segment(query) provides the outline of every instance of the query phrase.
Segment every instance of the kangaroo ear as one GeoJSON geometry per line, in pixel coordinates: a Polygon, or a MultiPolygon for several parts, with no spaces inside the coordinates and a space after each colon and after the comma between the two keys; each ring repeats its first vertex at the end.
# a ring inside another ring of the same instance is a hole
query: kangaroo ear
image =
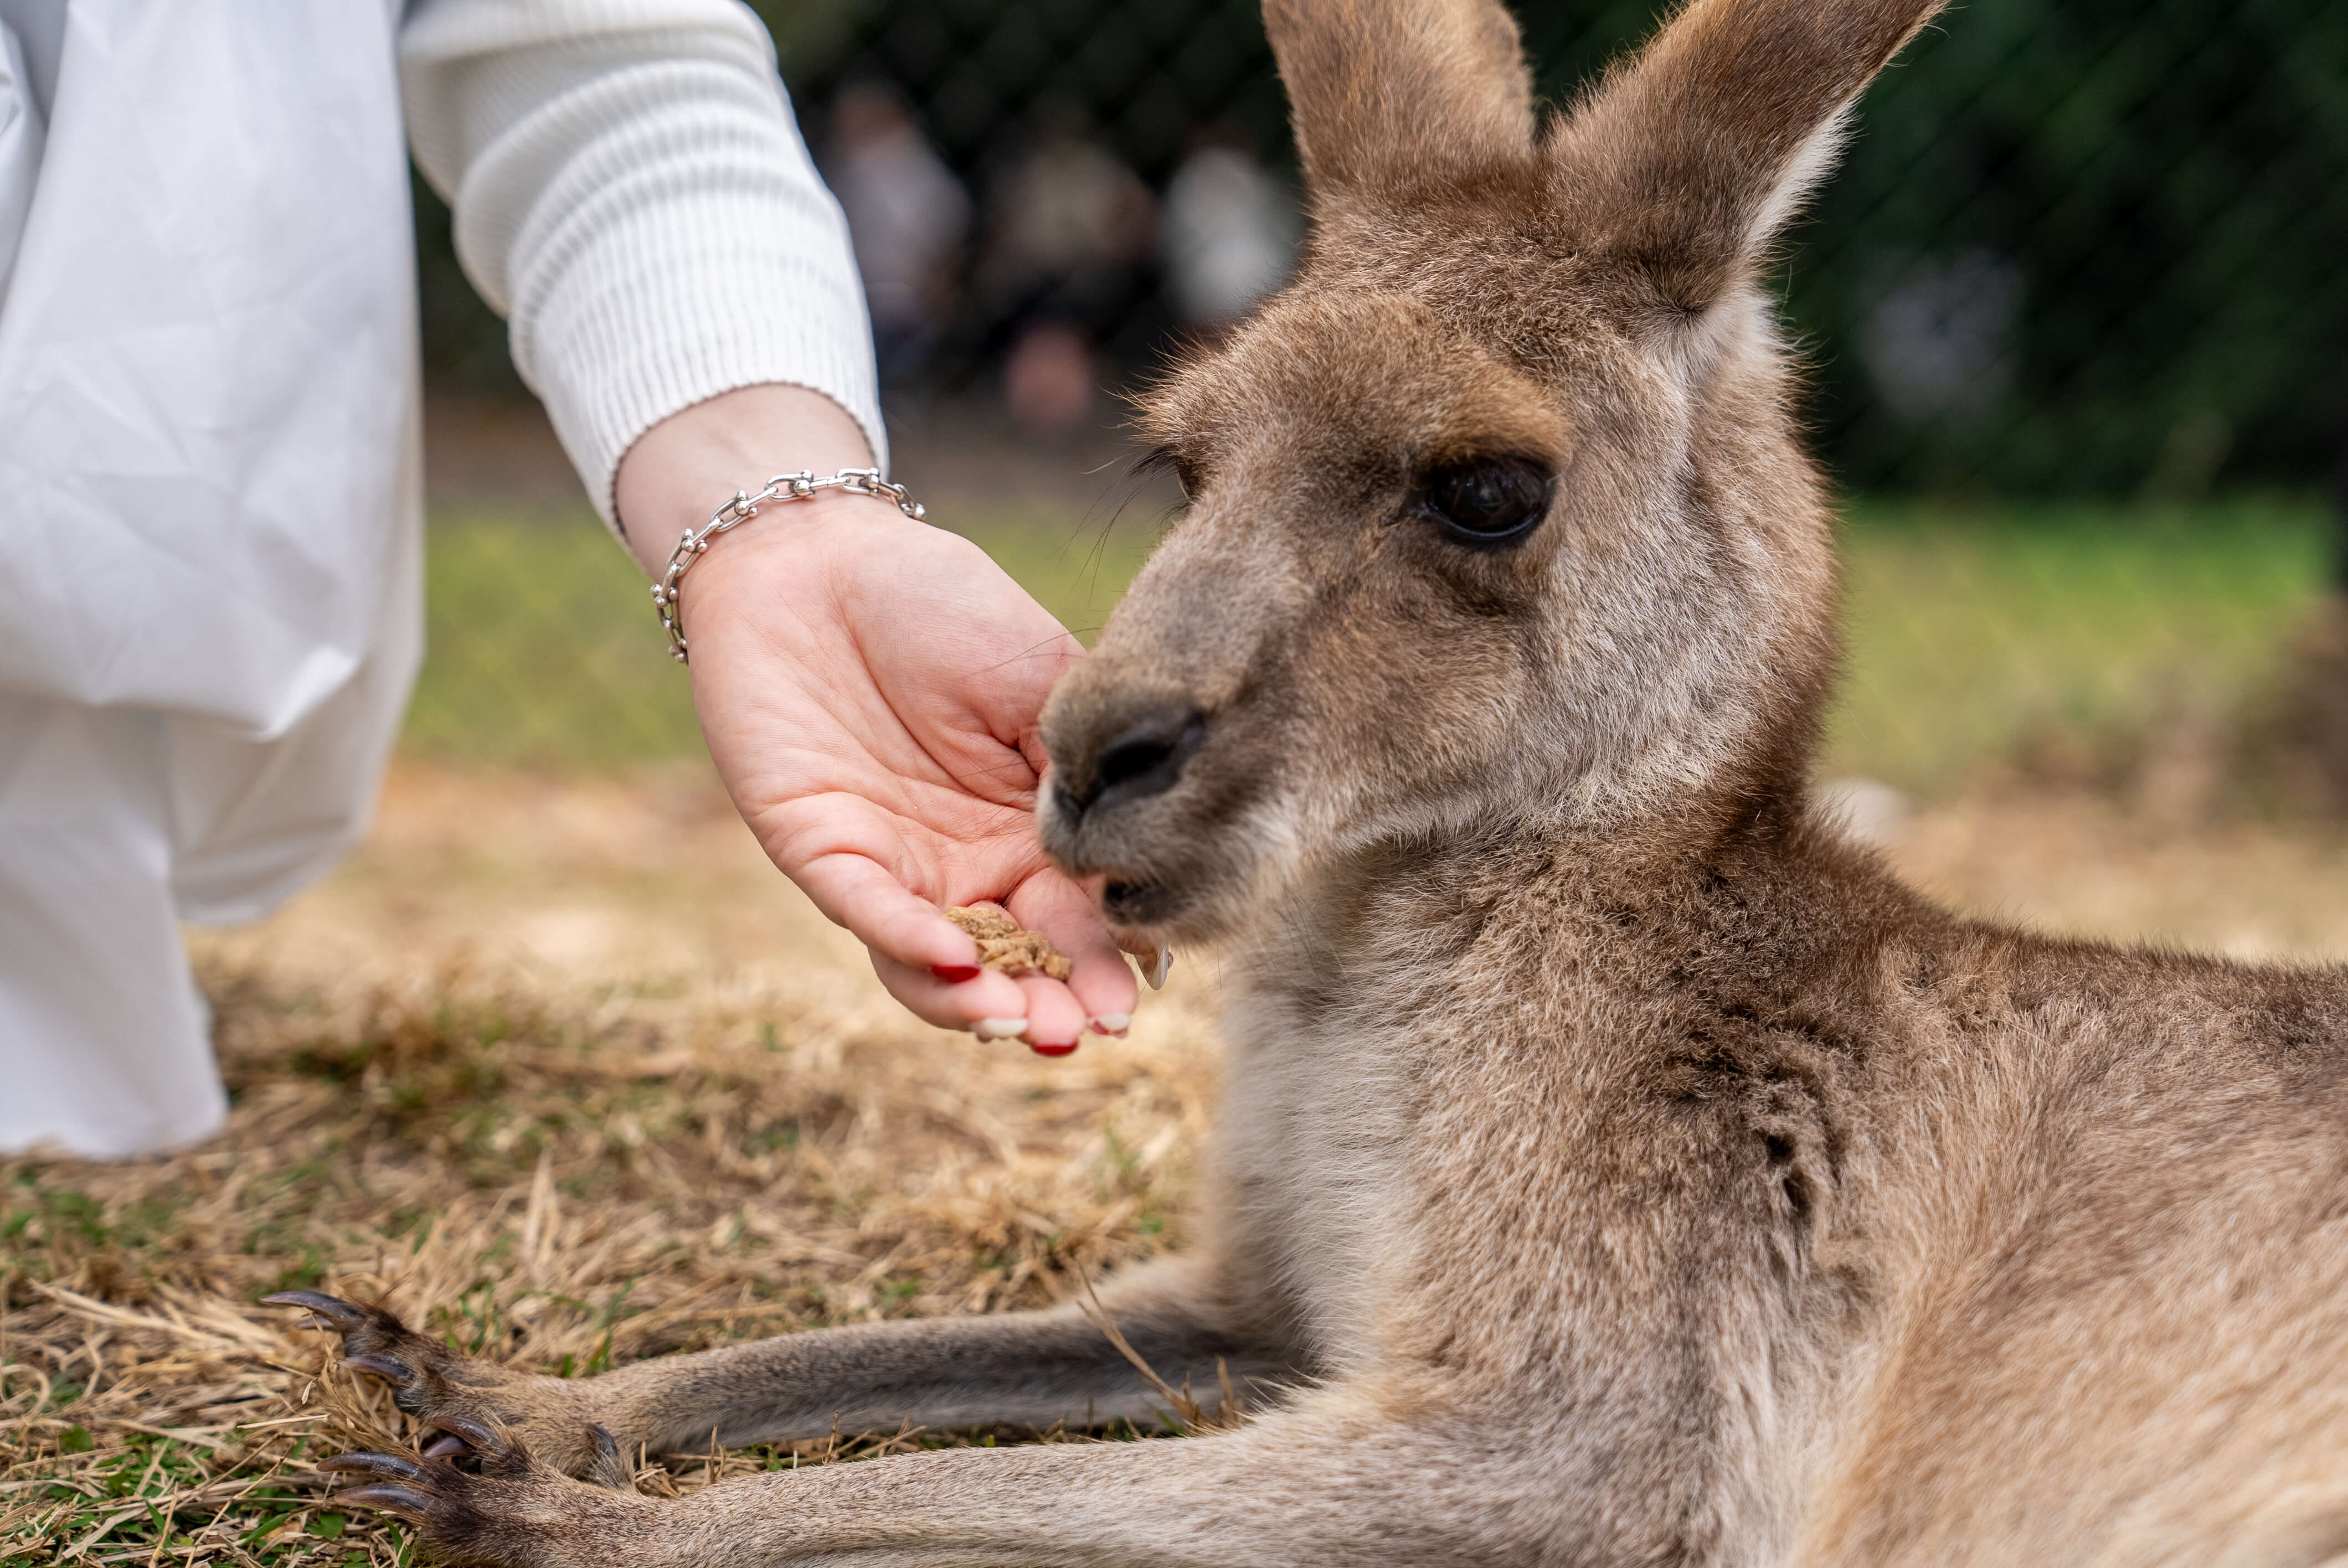
{"type": "Polygon", "coordinates": [[[1869,82],[1939,8],[1943,0],[1692,0],[1634,59],[1611,74],[1557,129],[1554,143],[1567,207],[1576,210],[1585,243],[1653,286],[1653,306],[1673,313],[1698,313],[1755,272],[1770,241],[1831,165],[1843,117],[1869,82]]]}
{"type": "Polygon", "coordinates": [[[1530,157],[1533,131],[1530,83],[1514,19],[1498,0],[1264,0],[1264,24],[1291,100],[1295,135],[1308,184],[1319,198],[1473,175],[1496,164],[1523,165],[1530,157]]]}

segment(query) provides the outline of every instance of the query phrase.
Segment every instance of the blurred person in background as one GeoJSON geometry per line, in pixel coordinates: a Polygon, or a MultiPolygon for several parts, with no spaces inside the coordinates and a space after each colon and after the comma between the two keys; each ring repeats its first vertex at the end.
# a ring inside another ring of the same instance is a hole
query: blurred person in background
{"type": "Polygon", "coordinates": [[[1227,122],[1217,122],[1200,134],[1170,180],[1162,202],[1159,228],[1160,258],[1183,324],[1209,333],[1229,325],[1284,283],[1292,269],[1302,230],[1302,214],[1292,191],[1258,161],[1242,136],[1227,122]]]}
{"type": "MultiPolygon", "coordinates": [[[[325,871],[363,832],[419,658],[421,533],[414,261],[403,129],[427,177],[453,201],[458,252],[484,297],[510,315],[511,348],[606,521],[649,572],[730,496],[779,472],[876,466],[884,451],[869,329],[844,222],[798,137],[766,30],[738,0],[313,0],[309,2],[0,0],[0,1147],[119,1156],[202,1138],[227,1111],[179,923],[252,920],[325,871]]],[[[767,851],[825,912],[863,938],[888,989],[924,1019],[1056,1049],[1126,1022],[1135,983],[1081,891],[1047,868],[1031,825],[1041,702],[1077,645],[977,548],[874,497],[838,493],[771,509],[715,544],[682,591],[695,702],[719,773],[767,851]],[[938,906],[997,898],[1076,958],[1069,984],[989,973],[938,906]]]]}
{"type": "Polygon", "coordinates": [[[859,81],[842,89],[833,105],[830,179],[844,210],[869,306],[881,384],[890,389],[908,385],[922,374],[951,309],[971,216],[971,201],[962,184],[923,138],[901,95],[884,84],[859,81]]]}
{"type": "Polygon", "coordinates": [[[1092,424],[1095,396],[1105,375],[1097,350],[1101,336],[1134,300],[1153,242],[1155,214],[1150,192],[1132,169],[1086,128],[1078,110],[1056,102],[1039,110],[1030,141],[989,189],[986,241],[976,281],[982,297],[1011,331],[1004,364],[1004,396],[1014,425],[1033,441],[1054,442],[1076,435],[1092,424]]]}

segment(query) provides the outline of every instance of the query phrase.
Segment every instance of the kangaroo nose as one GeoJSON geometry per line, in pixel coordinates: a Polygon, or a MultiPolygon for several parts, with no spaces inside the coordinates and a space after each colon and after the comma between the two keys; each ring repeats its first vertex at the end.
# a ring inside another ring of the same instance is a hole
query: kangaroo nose
{"type": "Polygon", "coordinates": [[[1161,794],[1175,784],[1185,764],[1203,742],[1206,726],[1204,714],[1187,706],[1159,705],[1135,714],[1102,746],[1086,778],[1063,781],[1058,791],[1072,818],[1104,805],[1121,804],[1161,794]]]}

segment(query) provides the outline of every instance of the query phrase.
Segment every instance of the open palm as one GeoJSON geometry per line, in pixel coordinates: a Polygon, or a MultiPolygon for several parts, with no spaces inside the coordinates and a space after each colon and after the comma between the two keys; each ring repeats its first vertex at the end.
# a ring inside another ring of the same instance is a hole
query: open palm
{"type": "Polygon", "coordinates": [[[868,944],[883,984],[911,1010],[937,1024],[1023,1036],[1041,1050],[1072,1047],[1085,1028],[1122,1030],[1136,1000],[1136,981],[1087,894],[1044,858],[1032,815],[1045,760],[1037,728],[1044,700],[1082,648],[976,546],[869,498],[840,497],[789,505],[787,518],[730,536],[695,566],[683,596],[697,708],[718,772],[768,856],[833,919],[868,944]],[[942,906],[1000,902],[1022,925],[1046,934],[1075,963],[1069,981],[975,973],[975,944],[940,913],[942,906]]]}

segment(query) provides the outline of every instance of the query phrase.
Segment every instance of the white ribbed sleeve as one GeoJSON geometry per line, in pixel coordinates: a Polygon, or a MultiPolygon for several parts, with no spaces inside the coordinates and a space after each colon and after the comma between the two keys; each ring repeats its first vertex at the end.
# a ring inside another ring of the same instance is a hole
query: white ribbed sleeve
{"type": "Polygon", "coordinates": [[[729,389],[766,383],[795,383],[829,394],[858,420],[886,463],[869,322],[844,220],[799,138],[765,26],[739,0],[413,0],[400,35],[403,90],[412,144],[424,174],[452,203],[458,256],[485,300],[510,317],[513,362],[540,398],[602,517],[613,522],[613,474],[629,445],[661,418],[729,389]]]}

